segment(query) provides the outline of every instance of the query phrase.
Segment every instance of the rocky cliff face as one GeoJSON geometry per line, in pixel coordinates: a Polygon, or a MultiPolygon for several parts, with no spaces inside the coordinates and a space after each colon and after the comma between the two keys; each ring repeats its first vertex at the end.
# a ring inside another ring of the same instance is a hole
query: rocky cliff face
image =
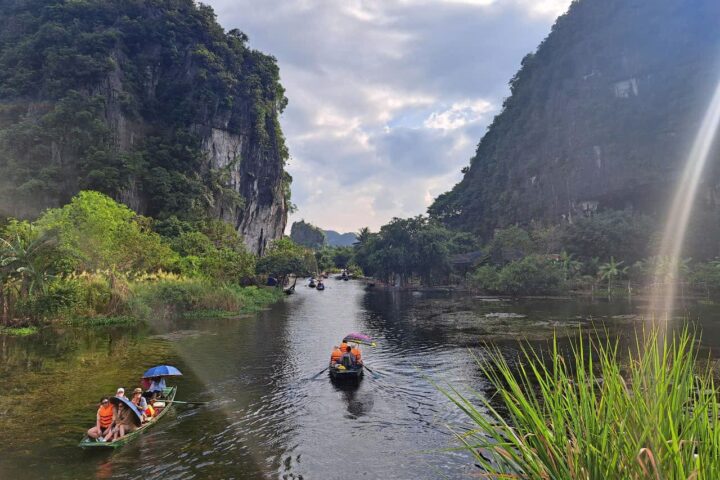
{"type": "Polygon", "coordinates": [[[275,59],[246,47],[247,38],[240,31],[223,32],[210,8],[187,0],[159,0],[155,2],[132,2],[125,0],[70,2],[39,0],[0,0],[0,166],[5,174],[0,181],[0,205],[6,215],[33,216],[42,209],[65,202],[80,189],[96,189],[112,195],[140,213],[162,219],[177,218],[193,221],[212,216],[234,224],[250,250],[261,255],[270,241],[282,236],[287,219],[290,176],[283,170],[287,152],[277,118],[286,104],[275,59]]]}
{"type": "MultiPolygon", "coordinates": [[[[429,213],[451,225],[488,235],[495,228],[517,223],[558,223],[601,210],[630,208],[652,214],[664,213],[702,117],[720,77],[720,51],[717,21],[720,17],[720,3],[715,0],[580,0],[573,3],[568,13],[559,19],[537,52],[524,58],[521,69],[510,82],[512,94],[482,140],[462,181],[436,201],[429,213]]],[[[719,211],[720,173],[716,166],[707,172],[702,197],[706,207],[719,211]]]]}
{"type": "Polygon", "coordinates": [[[314,249],[319,249],[327,245],[327,239],[323,230],[301,219],[301,221],[292,223],[290,238],[297,244],[314,249]]]}

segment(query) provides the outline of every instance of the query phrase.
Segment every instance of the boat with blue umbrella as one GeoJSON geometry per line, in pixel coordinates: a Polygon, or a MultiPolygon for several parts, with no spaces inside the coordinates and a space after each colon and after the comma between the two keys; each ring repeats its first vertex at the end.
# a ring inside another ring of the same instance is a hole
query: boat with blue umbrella
{"type": "Polygon", "coordinates": [[[137,428],[133,431],[111,442],[106,442],[95,440],[86,435],[80,442],[78,446],[84,449],[113,449],[124,445],[135,439],[145,431],[153,426],[167,413],[174,402],[177,391],[177,386],[165,387],[165,377],[182,376],[180,370],[173,366],[167,365],[158,365],[147,370],[143,375],[143,380],[152,380],[150,393],[152,398],[149,402],[155,411],[151,417],[144,417],[134,404],[126,397],[111,397],[109,401],[115,405],[123,404],[133,412],[132,418],[137,428]]]}
{"type": "Polygon", "coordinates": [[[114,449],[122,446],[135,439],[158,422],[169,410],[177,392],[177,387],[174,386],[164,389],[162,400],[157,400],[152,403],[155,410],[155,414],[142,423],[142,416],[133,403],[125,397],[111,397],[110,401],[116,405],[121,402],[133,412],[133,419],[136,423],[137,429],[111,442],[104,442],[93,439],[86,435],[80,442],[78,446],[84,449],[114,449]]]}
{"type": "Polygon", "coordinates": [[[167,365],[159,365],[149,369],[144,373],[142,378],[164,377],[169,376],[182,376],[180,370],[173,366],[167,365]]]}

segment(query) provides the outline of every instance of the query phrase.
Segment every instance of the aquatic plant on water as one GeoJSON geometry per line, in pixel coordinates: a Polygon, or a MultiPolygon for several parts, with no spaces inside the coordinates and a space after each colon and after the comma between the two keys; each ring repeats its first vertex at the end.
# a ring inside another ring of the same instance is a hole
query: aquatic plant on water
{"type": "Polygon", "coordinates": [[[720,479],[720,415],[710,362],[698,361],[695,335],[686,330],[666,336],[654,330],[641,335],[627,353],[617,342],[586,336],[574,341],[568,355],[563,355],[556,338],[548,355],[526,346],[516,364],[512,364],[495,348],[478,364],[493,386],[489,396],[478,394],[470,397],[453,388],[441,390],[475,423],[472,430],[457,435],[482,470],[482,478],[555,479],[720,479]]]}

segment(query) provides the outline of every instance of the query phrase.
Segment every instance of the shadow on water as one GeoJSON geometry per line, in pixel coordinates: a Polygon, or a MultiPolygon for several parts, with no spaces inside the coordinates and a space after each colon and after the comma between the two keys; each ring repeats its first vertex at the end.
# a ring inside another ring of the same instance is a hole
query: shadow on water
{"type": "MultiPolygon", "coordinates": [[[[231,319],[163,319],[149,326],[45,329],[35,337],[19,338],[0,336],[0,479],[74,478],[338,478],[339,471],[385,479],[465,478],[472,470],[472,462],[465,454],[440,451],[456,445],[447,425],[462,426],[466,421],[427,380],[483,391],[487,384],[471,359],[470,350],[481,356],[487,343],[499,346],[507,356],[518,353],[518,340],[526,338],[541,348],[554,331],[574,333],[601,323],[619,332],[632,332],[638,325],[642,304],[580,300],[507,300],[439,293],[427,294],[389,291],[364,292],[358,283],[329,281],[324,293],[306,288],[262,313],[231,319]],[[118,451],[87,454],[75,446],[93,420],[95,404],[101,395],[112,393],[117,386],[134,387],[145,368],[158,363],[175,364],[186,374],[177,381],[180,400],[208,400],[210,404],[194,408],[178,406],[154,428],[118,451]],[[334,385],[326,374],[315,376],[326,364],[332,347],[351,331],[361,331],[378,339],[378,348],[364,348],[364,360],[371,369],[357,385],[334,385]]],[[[705,346],[717,346],[719,325],[703,323],[705,346]]],[[[720,309],[713,305],[696,305],[692,318],[713,319],[720,309]]]]}

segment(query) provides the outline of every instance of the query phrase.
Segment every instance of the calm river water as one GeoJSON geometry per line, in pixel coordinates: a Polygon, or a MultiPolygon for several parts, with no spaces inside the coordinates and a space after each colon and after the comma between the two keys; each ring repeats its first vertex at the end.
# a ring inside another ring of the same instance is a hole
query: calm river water
{"type": "MultiPolygon", "coordinates": [[[[479,351],[486,342],[497,344],[510,355],[517,351],[519,339],[526,338],[542,345],[554,330],[577,332],[579,327],[603,324],[616,331],[632,333],[643,321],[635,315],[643,305],[620,301],[613,303],[585,300],[528,300],[510,301],[443,293],[365,292],[359,283],[330,280],[324,293],[299,286],[297,294],[263,312],[234,319],[179,319],[153,322],[150,326],[49,329],[29,338],[0,337],[0,479],[162,478],[167,479],[338,479],[343,478],[396,479],[471,478],[475,468],[466,454],[446,451],[456,445],[448,427],[462,428],[466,421],[427,380],[482,391],[486,384],[469,357],[469,350],[479,351]],[[178,399],[211,401],[202,407],[176,406],[157,426],[117,452],[84,452],[75,446],[94,419],[95,405],[100,396],[113,393],[117,386],[134,387],[145,368],[160,363],[175,364],[186,374],[178,380],[178,399]],[[332,346],[350,331],[361,331],[378,339],[377,349],[364,348],[364,358],[377,375],[367,375],[357,389],[338,389],[325,374],[311,378],[325,366],[332,346]]],[[[720,346],[719,307],[696,305],[690,308],[690,319],[700,319],[705,346],[720,346]]]]}

